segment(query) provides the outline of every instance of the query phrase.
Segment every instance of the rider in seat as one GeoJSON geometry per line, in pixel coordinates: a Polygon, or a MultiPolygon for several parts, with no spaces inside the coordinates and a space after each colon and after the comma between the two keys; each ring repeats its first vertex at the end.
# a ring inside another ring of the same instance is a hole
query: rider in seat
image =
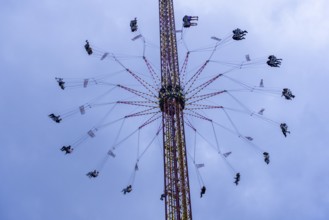
{"type": "Polygon", "coordinates": [[[62,78],[56,78],[56,80],[58,83],[58,84],[63,91],[65,88],[64,83],[65,85],[65,83],[62,78]]]}
{"type": "Polygon", "coordinates": [[[194,22],[190,22],[192,21],[196,21],[198,20],[198,16],[191,16],[185,15],[183,18],[183,26],[184,28],[188,28],[192,26],[196,26],[198,24],[194,22]]]}
{"type": "Polygon", "coordinates": [[[240,180],[240,173],[236,173],[235,182],[234,182],[237,186],[240,180]]]}
{"type": "Polygon", "coordinates": [[[131,32],[132,31],[133,32],[137,31],[138,28],[137,23],[137,18],[135,18],[135,19],[130,21],[131,32]]]}
{"type": "Polygon", "coordinates": [[[89,178],[95,178],[99,175],[99,171],[95,170],[93,171],[91,171],[86,174],[89,178]]]}
{"type": "Polygon", "coordinates": [[[270,157],[268,152],[264,152],[263,154],[264,156],[264,160],[266,164],[269,164],[270,160],[269,159],[270,157]]]}
{"type": "Polygon", "coordinates": [[[70,146],[63,146],[61,149],[61,151],[65,152],[65,154],[69,154],[73,152],[73,148],[69,145],[70,146]]]}
{"type": "Polygon", "coordinates": [[[201,189],[200,196],[201,199],[202,197],[205,193],[206,192],[206,188],[204,185],[201,189]]]}
{"type": "Polygon", "coordinates": [[[268,58],[267,64],[272,67],[280,67],[282,59],[279,59],[274,56],[275,55],[270,55],[268,58]]]}
{"type": "Polygon", "coordinates": [[[90,47],[89,42],[87,39],[86,42],[85,47],[84,45],[86,52],[89,54],[87,55],[91,55],[93,52],[92,48],[90,47]]]}
{"type": "Polygon", "coordinates": [[[232,39],[233,38],[235,40],[242,40],[246,38],[243,36],[247,35],[245,34],[248,33],[246,30],[242,31],[242,30],[238,28],[232,31],[233,33],[232,39]]]}
{"type": "Polygon", "coordinates": [[[49,115],[50,118],[57,123],[61,123],[60,122],[62,119],[61,120],[60,115],[57,116],[52,113],[52,114],[49,115]]]}
{"type": "Polygon", "coordinates": [[[133,186],[129,185],[127,187],[122,190],[122,191],[124,194],[129,193],[132,191],[132,187],[133,186]]]}
{"type": "Polygon", "coordinates": [[[290,89],[286,88],[284,88],[282,92],[282,96],[284,96],[287,100],[291,100],[292,98],[296,98],[295,97],[292,93],[290,89]]]}
{"type": "Polygon", "coordinates": [[[284,136],[286,137],[288,132],[290,135],[290,131],[288,131],[288,127],[286,123],[282,123],[281,122],[280,127],[284,136]]]}

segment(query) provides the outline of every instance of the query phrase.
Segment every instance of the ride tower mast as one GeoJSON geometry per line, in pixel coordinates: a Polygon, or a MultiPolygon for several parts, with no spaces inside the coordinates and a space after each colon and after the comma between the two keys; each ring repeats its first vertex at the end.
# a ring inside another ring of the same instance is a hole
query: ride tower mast
{"type": "Polygon", "coordinates": [[[164,174],[165,215],[167,220],[192,220],[192,215],[190,193],[186,147],[184,128],[184,121],[183,110],[185,106],[185,96],[180,83],[180,74],[179,69],[177,47],[175,23],[174,13],[173,0],[159,0],[159,14],[160,36],[161,77],[161,88],[159,92],[159,106],[162,112],[163,130],[164,174]]]}

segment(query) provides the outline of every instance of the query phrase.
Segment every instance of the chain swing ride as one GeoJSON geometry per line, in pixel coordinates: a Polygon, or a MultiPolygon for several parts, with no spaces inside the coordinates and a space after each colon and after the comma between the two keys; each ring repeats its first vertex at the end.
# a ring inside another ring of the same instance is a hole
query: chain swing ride
{"type": "Polygon", "coordinates": [[[108,151],[106,156],[99,167],[85,174],[90,178],[98,177],[107,160],[116,157],[116,149],[132,136],[138,132],[138,146],[140,137],[140,130],[154,123],[159,123],[154,136],[144,150],[138,153],[132,174],[128,184],[122,191],[125,194],[132,192],[135,175],[139,168],[138,163],[162,131],[164,174],[164,190],[160,198],[165,204],[165,220],[192,220],[192,215],[188,163],[188,157],[192,160],[197,172],[199,184],[201,188],[200,198],[207,192],[198,168],[203,168],[204,163],[196,163],[195,154],[188,152],[186,146],[186,129],[189,129],[206,142],[213,146],[222,158],[234,172],[234,183],[238,186],[240,179],[240,173],[235,171],[232,165],[228,162],[227,158],[232,152],[222,152],[219,146],[215,126],[225,130],[235,135],[247,144],[257,148],[262,154],[263,159],[266,164],[270,164],[270,156],[268,152],[261,150],[253,141],[252,137],[242,135],[229,114],[230,110],[244,113],[278,127],[286,138],[289,133],[287,124],[277,122],[264,116],[264,108],[255,112],[246,107],[233,93],[237,91],[243,91],[281,96],[287,100],[295,98],[290,89],[286,88],[280,90],[266,88],[262,78],[258,86],[251,86],[228,75],[234,71],[257,66],[267,66],[275,68],[280,67],[282,60],[273,55],[258,59],[251,59],[250,55],[246,55],[244,61],[238,63],[219,61],[212,58],[217,49],[232,42],[244,40],[248,31],[237,28],[225,37],[221,39],[217,37],[210,37],[216,43],[212,46],[199,50],[187,50],[182,66],[179,65],[179,61],[177,42],[177,35],[181,34],[183,40],[184,31],[192,27],[197,26],[198,16],[183,16],[182,30],[176,30],[175,23],[173,0],[159,0],[160,54],[160,74],[145,55],[145,49],[147,45],[147,40],[139,31],[137,17],[130,22],[131,32],[135,34],[133,41],[142,40],[144,44],[143,55],[135,59],[141,59],[147,68],[149,74],[148,78],[128,68],[123,62],[124,58],[113,53],[98,50],[86,40],[84,47],[88,55],[97,57],[101,60],[110,60],[118,64],[121,70],[112,74],[78,80],[62,78],[56,78],[59,87],[63,90],[77,87],[84,88],[103,85],[109,86],[110,90],[98,97],[70,111],[57,114],[53,113],[49,115],[50,119],[57,123],[61,123],[64,119],[79,113],[83,116],[90,109],[99,106],[111,106],[105,117],[109,115],[117,105],[136,106],[143,109],[107,123],[101,122],[92,128],[70,145],[64,146],[59,150],[71,155],[78,146],[89,138],[94,138],[97,132],[118,122],[122,123],[113,145],[108,151]],[[127,72],[142,88],[138,90],[123,84],[114,84],[107,81],[113,74],[122,74],[127,72]],[[216,144],[212,144],[203,136],[192,122],[191,118],[209,123],[214,133],[216,144]],[[144,117],[148,118],[131,133],[119,140],[124,121],[136,117],[144,117]],[[116,87],[134,96],[135,100],[120,100],[109,102],[100,102],[100,100],[113,91],[116,87]],[[193,53],[210,51],[207,60],[193,72],[188,70],[190,56],[193,53]],[[229,121],[231,128],[224,126],[211,118],[207,117],[204,112],[209,109],[222,111],[229,121]],[[209,90],[209,86],[224,78],[241,87],[239,90],[209,90]],[[222,95],[226,95],[239,105],[242,109],[235,109],[215,104],[214,98],[222,95]],[[223,71],[207,78],[203,77],[205,70],[209,63],[219,64],[228,68],[223,71]]]}

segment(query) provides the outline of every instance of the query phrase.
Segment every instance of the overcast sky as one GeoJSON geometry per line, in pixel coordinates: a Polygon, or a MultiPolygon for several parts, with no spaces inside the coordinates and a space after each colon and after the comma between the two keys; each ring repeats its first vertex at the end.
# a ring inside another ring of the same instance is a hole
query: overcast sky
{"type": "MultiPolygon", "coordinates": [[[[112,106],[108,105],[88,109],[85,115],[76,114],[56,124],[47,117],[49,113],[63,114],[107,92],[112,86],[99,86],[61,90],[56,83],[55,76],[70,80],[108,76],[107,82],[124,85],[137,89],[143,89],[117,62],[109,59],[101,61],[96,57],[87,55],[83,47],[87,38],[97,51],[143,56],[143,44],[141,40],[131,41],[136,34],[130,32],[129,21],[138,17],[139,33],[143,35],[147,45],[145,54],[159,75],[159,49],[158,2],[149,0],[131,1],[96,0],[92,1],[31,0],[17,1],[8,0],[0,2],[0,63],[1,81],[0,92],[1,112],[0,137],[1,142],[0,165],[0,220],[47,220],[164,219],[164,203],[159,199],[163,189],[162,134],[156,139],[140,160],[131,194],[123,195],[120,191],[128,185],[136,162],[138,151],[138,133],[134,134],[115,151],[117,157],[103,160],[116,139],[120,140],[138,128],[149,117],[138,117],[125,120],[120,133],[121,122],[98,130],[95,138],[89,138],[78,146],[72,155],[65,155],[59,149],[64,145],[72,144],[98,123],[109,122],[144,109],[120,104],[104,118],[112,106]],[[85,176],[88,171],[99,168],[101,174],[95,179],[90,179],[85,176]]],[[[185,44],[191,50],[214,44],[210,37],[226,38],[237,27],[248,31],[245,40],[219,47],[213,59],[220,61],[243,61],[245,55],[249,54],[251,58],[265,58],[272,53],[283,59],[281,68],[270,68],[264,64],[247,69],[236,69],[228,76],[251,85],[258,85],[261,78],[267,88],[290,88],[297,97],[291,101],[285,100],[279,95],[267,95],[249,92],[233,94],[237,99],[254,111],[265,108],[264,115],[276,122],[286,122],[291,132],[286,139],[282,134],[279,127],[246,114],[227,112],[241,134],[253,137],[253,146],[215,125],[216,136],[211,124],[191,117],[193,125],[211,144],[196,135],[196,162],[206,164],[199,170],[208,192],[200,199],[200,184],[191,160],[189,165],[193,218],[199,220],[235,219],[274,220],[324,220],[329,219],[329,171],[328,167],[329,119],[328,114],[329,52],[329,2],[325,0],[278,0],[256,1],[181,0],[174,1],[177,30],[181,28],[183,15],[199,15],[198,26],[186,30],[183,37],[185,44]],[[234,171],[222,160],[212,146],[216,146],[216,137],[223,152],[228,151],[233,152],[227,159],[234,171]],[[265,165],[261,152],[257,147],[270,153],[271,164],[265,165]],[[235,171],[242,173],[239,186],[233,185],[235,171]]],[[[146,67],[141,58],[127,59],[123,56],[122,63],[148,81],[152,82],[146,67]]],[[[160,120],[140,131],[139,154],[147,147],[160,125],[160,120]]],[[[114,89],[98,102],[113,102],[121,100],[142,100],[124,90],[114,89]]],[[[219,109],[199,112],[234,130],[225,114],[219,109]]],[[[207,60],[209,53],[192,53],[188,68],[189,74],[207,60]]],[[[231,97],[222,95],[212,99],[212,103],[229,107],[241,108],[231,97]]],[[[219,63],[212,63],[204,70],[204,79],[226,70],[219,63]]],[[[207,91],[239,88],[229,80],[222,79],[207,91]]],[[[195,136],[192,130],[186,126],[187,149],[193,154],[195,136]]],[[[179,40],[180,66],[183,62],[187,47],[179,40]]]]}

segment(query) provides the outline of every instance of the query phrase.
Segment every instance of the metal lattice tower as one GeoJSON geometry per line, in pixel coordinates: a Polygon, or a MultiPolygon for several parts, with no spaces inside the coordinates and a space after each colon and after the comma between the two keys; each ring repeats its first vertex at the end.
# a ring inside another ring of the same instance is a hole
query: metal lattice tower
{"type": "Polygon", "coordinates": [[[185,104],[185,99],[184,94],[181,88],[177,49],[173,0],[159,0],[159,13],[161,56],[161,83],[162,87],[159,93],[160,107],[162,112],[163,128],[164,166],[165,207],[166,220],[188,220],[192,219],[190,192],[187,161],[183,111],[185,104]]]}

